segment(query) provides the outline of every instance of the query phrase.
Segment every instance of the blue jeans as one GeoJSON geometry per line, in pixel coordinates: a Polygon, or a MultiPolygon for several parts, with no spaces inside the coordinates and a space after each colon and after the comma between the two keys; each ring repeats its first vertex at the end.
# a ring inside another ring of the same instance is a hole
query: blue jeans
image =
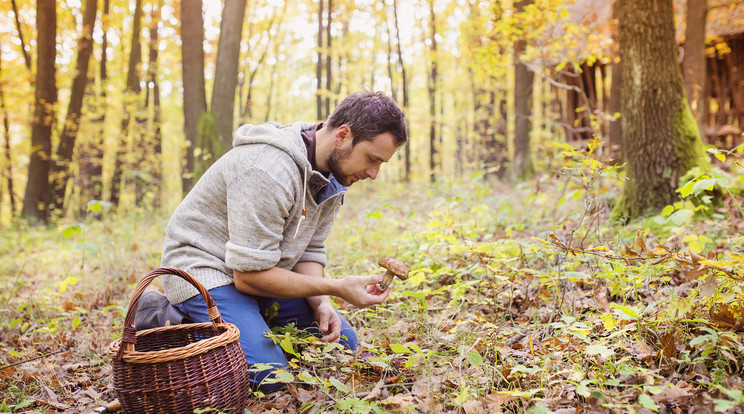
{"type": "MultiPolygon", "coordinates": [[[[234,285],[227,285],[208,290],[222,317],[227,322],[236,325],[240,332],[240,343],[249,366],[259,363],[270,364],[278,369],[287,367],[287,361],[281,347],[264,334],[275,326],[283,326],[294,322],[297,328],[308,331],[318,336],[322,336],[314,319],[314,312],[305,299],[281,299],[261,297],[243,294],[236,289],[234,285]],[[265,310],[275,303],[279,305],[278,314],[269,321],[265,319],[265,310]]],[[[209,322],[205,300],[201,296],[197,295],[175,306],[184,312],[196,322],[209,322]]],[[[273,369],[267,369],[259,372],[251,371],[250,380],[253,387],[266,393],[282,388],[285,384],[277,383],[267,384],[262,382],[268,378],[273,378],[273,369]]],[[[355,350],[358,342],[355,331],[345,319],[339,314],[342,324],[340,343],[347,349],[355,350]]]]}

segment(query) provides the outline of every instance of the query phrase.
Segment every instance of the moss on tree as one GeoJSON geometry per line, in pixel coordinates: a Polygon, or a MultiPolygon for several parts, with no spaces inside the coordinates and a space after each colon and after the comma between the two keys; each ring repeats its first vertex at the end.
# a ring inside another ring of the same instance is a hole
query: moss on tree
{"type": "MultiPolygon", "coordinates": [[[[675,154],[679,161],[679,170],[675,175],[679,177],[684,177],[685,173],[696,167],[703,171],[709,171],[711,167],[702,142],[696,122],[689,108],[687,98],[683,95],[675,112],[672,119],[673,138],[672,142],[675,154]]],[[[656,214],[665,206],[660,203],[653,203],[643,202],[639,198],[639,193],[635,190],[635,181],[632,171],[629,167],[626,171],[627,181],[624,185],[617,203],[613,209],[611,219],[625,221],[635,218],[656,214]]],[[[685,184],[679,181],[678,185],[685,184]]],[[[654,197],[650,193],[648,197],[654,197]]]]}

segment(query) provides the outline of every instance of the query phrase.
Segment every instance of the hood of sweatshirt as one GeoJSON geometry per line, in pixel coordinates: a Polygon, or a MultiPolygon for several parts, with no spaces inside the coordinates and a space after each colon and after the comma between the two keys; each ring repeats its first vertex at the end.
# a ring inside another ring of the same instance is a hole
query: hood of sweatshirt
{"type": "Polygon", "coordinates": [[[298,166],[303,178],[303,187],[301,203],[302,207],[302,218],[299,222],[295,231],[295,237],[299,230],[306,216],[308,192],[317,205],[339,193],[344,192],[347,188],[339,183],[332,175],[329,179],[313,169],[307,155],[307,150],[301,135],[301,131],[311,128],[314,124],[303,122],[299,122],[283,125],[273,122],[259,125],[244,125],[238,128],[234,136],[233,147],[237,147],[241,145],[264,144],[272,145],[288,154],[298,166]]]}
{"type": "Polygon", "coordinates": [[[307,169],[305,176],[312,171],[311,165],[307,157],[307,151],[301,136],[301,131],[310,128],[315,124],[304,122],[296,122],[291,124],[283,125],[273,122],[268,123],[259,125],[243,125],[238,128],[235,133],[233,143],[233,147],[252,144],[268,144],[280,149],[290,155],[297,165],[300,171],[307,169]]]}

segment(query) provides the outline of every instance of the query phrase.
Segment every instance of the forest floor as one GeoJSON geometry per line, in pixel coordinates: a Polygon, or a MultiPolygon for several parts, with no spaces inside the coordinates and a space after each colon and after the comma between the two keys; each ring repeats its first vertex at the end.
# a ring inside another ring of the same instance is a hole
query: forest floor
{"type": "MultiPolygon", "coordinates": [[[[428,413],[543,412],[565,413],[592,412],[744,413],[744,291],[744,231],[739,198],[724,190],[721,204],[705,199],[708,183],[698,184],[685,201],[658,216],[624,225],[607,221],[619,181],[602,173],[565,169],[563,175],[539,177],[513,188],[476,179],[404,187],[380,182],[351,189],[328,242],[330,277],[378,273],[377,260],[384,255],[395,256],[411,268],[411,279],[396,283],[385,304],[361,310],[336,300],[337,306],[357,329],[360,345],[355,354],[287,331],[273,334],[286,350],[291,365],[284,378],[291,381],[287,390],[267,395],[251,395],[250,412],[424,412],[428,413]]],[[[85,413],[115,399],[108,345],[121,335],[124,314],[136,281],[158,264],[167,214],[141,211],[124,216],[102,213],[102,217],[40,229],[18,225],[2,230],[0,252],[0,412],[62,412],[85,413]]]]}

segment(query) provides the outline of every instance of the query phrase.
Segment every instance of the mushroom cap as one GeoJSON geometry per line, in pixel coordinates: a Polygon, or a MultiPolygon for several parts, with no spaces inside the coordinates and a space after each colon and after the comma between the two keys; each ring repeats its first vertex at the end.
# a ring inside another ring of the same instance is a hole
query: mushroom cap
{"type": "Polygon", "coordinates": [[[402,280],[406,280],[408,278],[409,270],[403,263],[396,259],[388,257],[383,257],[379,260],[378,265],[386,269],[391,272],[397,276],[402,280]]]}

